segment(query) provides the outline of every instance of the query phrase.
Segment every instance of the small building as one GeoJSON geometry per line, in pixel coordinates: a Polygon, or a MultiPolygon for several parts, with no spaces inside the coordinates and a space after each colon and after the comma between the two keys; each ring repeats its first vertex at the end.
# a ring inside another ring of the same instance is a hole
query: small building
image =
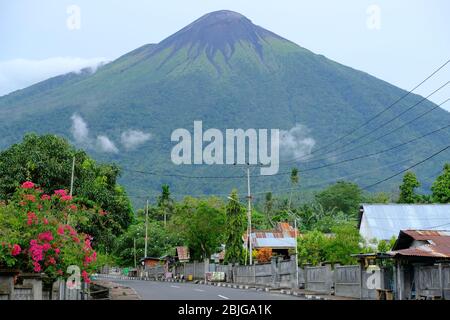
{"type": "Polygon", "coordinates": [[[361,236],[368,242],[374,239],[379,240],[388,240],[398,236],[401,230],[410,230],[414,229],[418,230],[435,229],[439,228],[439,226],[450,225],[450,204],[362,204],[360,208],[359,223],[358,225],[361,236]]]}
{"type": "Polygon", "coordinates": [[[450,231],[424,230],[402,230],[399,234],[398,238],[392,250],[388,253],[395,261],[396,270],[395,279],[397,290],[397,295],[399,300],[410,299],[437,299],[450,299],[450,231]]]}
{"type": "Polygon", "coordinates": [[[166,261],[160,258],[150,257],[146,257],[141,259],[140,260],[140,266],[144,269],[150,268],[159,265],[160,265],[166,261]]]}
{"type": "MultiPolygon", "coordinates": [[[[278,223],[275,229],[271,230],[253,230],[250,237],[252,242],[252,248],[258,250],[264,248],[270,248],[273,253],[287,257],[290,255],[288,250],[295,250],[297,244],[296,237],[296,230],[288,223],[282,222],[284,223],[278,223]]],[[[244,234],[243,238],[245,245],[247,242],[247,234],[244,234]]]]}

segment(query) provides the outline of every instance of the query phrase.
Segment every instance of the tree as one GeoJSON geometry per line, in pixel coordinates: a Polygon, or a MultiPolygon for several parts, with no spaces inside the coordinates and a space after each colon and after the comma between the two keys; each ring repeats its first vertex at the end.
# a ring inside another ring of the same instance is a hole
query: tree
{"type": "Polygon", "coordinates": [[[245,231],[245,209],[239,202],[239,198],[237,192],[237,190],[233,190],[230,196],[230,198],[226,207],[226,216],[225,251],[225,261],[232,264],[239,263],[244,263],[245,258],[244,254],[242,237],[245,231]]]}
{"type": "Polygon", "coordinates": [[[323,262],[339,263],[344,264],[351,264],[355,262],[355,259],[351,257],[351,254],[359,253],[362,249],[360,246],[361,238],[358,229],[352,224],[348,223],[332,227],[332,234],[327,235],[317,230],[306,232],[298,241],[299,260],[302,264],[309,263],[317,265],[323,262]]]}
{"type": "Polygon", "coordinates": [[[171,217],[170,216],[173,212],[173,208],[174,202],[172,198],[171,197],[170,189],[168,185],[162,185],[162,192],[160,196],[158,196],[157,206],[161,212],[162,210],[162,214],[164,222],[164,226],[168,225],[167,224],[167,216],[171,217]]]}
{"type": "Polygon", "coordinates": [[[93,218],[90,224],[79,230],[93,236],[95,245],[100,244],[104,249],[113,247],[114,238],[125,230],[132,221],[133,217],[131,204],[123,188],[116,183],[121,172],[116,165],[98,164],[83,151],[74,149],[64,138],[53,135],[45,135],[27,134],[22,142],[14,145],[0,153],[0,198],[9,202],[15,190],[23,182],[29,180],[39,185],[45,193],[49,193],[55,190],[63,189],[67,190],[70,188],[72,160],[75,156],[74,198],[88,208],[99,206],[104,210],[104,215],[93,218]]]}
{"type": "Polygon", "coordinates": [[[362,191],[359,186],[353,183],[342,181],[340,181],[317,194],[315,197],[316,201],[322,206],[325,211],[330,211],[335,210],[338,212],[340,211],[350,216],[356,216],[358,212],[360,204],[363,198],[362,191]]]}
{"type": "Polygon", "coordinates": [[[349,224],[345,224],[333,227],[332,230],[333,236],[328,239],[325,250],[326,252],[326,260],[332,263],[351,264],[355,263],[356,259],[350,256],[361,252],[360,244],[362,240],[358,230],[353,224],[347,223],[349,224]]]}
{"type": "Polygon", "coordinates": [[[443,173],[439,176],[433,184],[431,189],[432,191],[432,198],[434,202],[441,203],[450,203],[450,163],[446,163],[444,167],[443,173]]]}
{"type": "MultiPolygon", "coordinates": [[[[126,232],[117,239],[117,245],[114,251],[114,254],[117,258],[118,262],[121,266],[134,266],[134,242],[136,239],[136,255],[138,262],[140,258],[144,257],[145,245],[145,220],[141,218],[130,226],[126,232]]],[[[160,221],[150,221],[148,224],[148,242],[147,255],[150,257],[160,257],[167,254],[173,254],[176,246],[181,243],[181,239],[177,233],[168,231],[168,229],[164,228],[160,221]]]]}
{"type": "Polygon", "coordinates": [[[274,222],[272,221],[273,213],[273,206],[274,202],[272,192],[269,192],[265,194],[264,211],[265,216],[266,216],[268,221],[272,227],[274,226],[274,222]]]}
{"type": "Polygon", "coordinates": [[[223,236],[225,228],[225,214],[222,201],[220,199],[213,197],[205,199],[198,199],[190,197],[186,197],[182,202],[176,205],[171,223],[171,228],[173,232],[177,232],[190,250],[191,258],[198,260],[207,258],[218,250],[223,240],[223,236]]]}
{"type": "Polygon", "coordinates": [[[415,189],[419,187],[420,185],[419,181],[414,173],[409,171],[404,175],[403,179],[403,183],[399,186],[400,191],[399,200],[398,198],[398,203],[405,203],[409,204],[417,202],[419,197],[418,196],[415,192],[415,189]]]}
{"type": "Polygon", "coordinates": [[[315,230],[305,233],[302,237],[298,239],[298,259],[299,263],[303,265],[308,263],[313,265],[317,265],[321,262],[326,260],[325,246],[327,240],[324,234],[319,231],[315,230]]]}

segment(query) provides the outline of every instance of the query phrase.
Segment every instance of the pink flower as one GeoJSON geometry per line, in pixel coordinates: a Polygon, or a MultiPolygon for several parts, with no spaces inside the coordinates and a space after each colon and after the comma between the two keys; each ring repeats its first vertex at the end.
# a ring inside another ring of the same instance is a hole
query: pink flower
{"type": "Polygon", "coordinates": [[[44,225],[48,225],[48,223],[49,223],[47,218],[43,218],[43,221],[44,225]]]}
{"type": "Polygon", "coordinates": [[[55,261],[54,257],[50,257],[48,260],[49,264],[54,265],[56,264],[56,259],[55,261]]]}
{"type": "Polygon", "coordinates": [[[59,275],[63,275],[63,271],[60,269],[58,269],[57,272],[59,275]]]}
{"type": "Polygon", "coordinates": [[[56,248],[55,251],[56,254],[59,254],[60,253],[60,249],[58,248],[56,248]]]}
{"type": "Polygon", "coordinates": [[[41,197],[41,200],[45,200],[43,201],[47,200],[51,200],[51,197],[49,195],[45,194],[44,193],[41,197]]]}
{"type": "Polygon", "coordinates": [[[61,198],[62,201],[68,201],[72,200],[72,196],[68,195],[63,195],[61,198]]]}
{"type": "Polygon", "coordinates": [[[45,242],[49,242],[53,240],[53,236],[51,232],[52,231],[48,231],[41,233],[38,235],[38,239],[45,242]]]}
{"type": "Polygon", "coordinates": [[[58,195],[62,197],[67,195],[66,191],[62,189],[58,190],[55,190],[54,193],[56,195],[58,195]]]}
{"type": "Polygon", "coordinates": [[[47,250],[51,249],[51,245],[48,243],[46,243],[42,245],[43,252],[44,251],[49,251],[47,250]]]}
{"type": "Polygon", "coordinates": [[[30,189],[35,187],[33,186],[35,186],[33,182],[29,181],[24,182],[21,186],[21,188],[26,189],[30,189]]]}
{"type": "Polygon", "coordinates": [[[89,275],[84,269],[81,274],[85,283],[90,283],[90,280],[89,275]]]}
{"type": "Polygon", "coordinates": [[[64,235],[64,226],[59,226],[57,230],[57,233],[60,235],[64,235]]]}
{"type": "Polygon", "coordinates": [[[12,250],[11,254],[14,256],[15,256],[19,255],[21,251],[21,247],[17,244],[14,244],[12,250]]]}
{"type": "Polygon", "coordinates": [[[33,261],[34,270],[35,272],[39,272],[41,271],[41,267],[39,263],[35,261],[34,263],[33,261]]]}
{"type": "MultiPolygon", "coordinates": [[[[30,241],[30,245],[29,252],[33,261],[37,263],[38,262],[43,260],[43,246],[39,245],[36,240],[35,241],[34,239],[30,241]]],[[[36,263],[35,266],[36,268],[36,263]]],[[[41,270],[37,271],[38,272],[41,270]]]]}
{"type": "Polygon", "coordinates": [[[38,219],[35,213],[33,212],[28,212],[27,215],[27,223],[28,225],[32,225],[34,223],[38,224],[38,219]]]}

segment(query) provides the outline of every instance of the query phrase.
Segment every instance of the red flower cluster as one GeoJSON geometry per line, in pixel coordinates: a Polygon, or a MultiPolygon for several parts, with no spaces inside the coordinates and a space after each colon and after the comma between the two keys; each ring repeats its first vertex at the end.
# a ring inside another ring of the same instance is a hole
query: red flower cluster
{"type": "Polygon", "coordinates": [[[20,246],[18,244],[14,244],[11,252],[12,256],[16,256],[20,254],[22,250],[20,246]]]}
{"type": "Polygon", "coordinates": [[[38,224],[39,221],[37,215],[33,212],[28,212],[27,215],[27,223],[29,226],[33,224],[38,224]]]}
{"type": "Polygon", "coordinates": [[[28,181],[24,182],[21,186],[21,188],[26,189],[31,189],[35,187],[34,183],[30,181],[28,181]]]}

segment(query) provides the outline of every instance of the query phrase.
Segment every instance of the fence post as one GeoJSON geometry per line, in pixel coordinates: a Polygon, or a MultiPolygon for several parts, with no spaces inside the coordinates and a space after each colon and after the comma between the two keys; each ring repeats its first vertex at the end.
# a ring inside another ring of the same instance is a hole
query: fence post
{"type": "Polygon", "coordinates": [[[291,255],[290,273],[291,287],[294,289],[298,289],[299,285],[298,284],[298,271],[297,260],[296,255],[291,255]]]}
{"type": "Polygon", "coordinates": [[[444,285],[443,270],[442,263],[439,263],[438,266],[439,273],[440,287],[441,299],[444,299],[445,295],[444,289],[444,285]]]}
{"type": "Polygon", "coordinates": [[[276,288],[277,274],[277,259],[276,257],[272,257],[271,260],[271,267],[272,283],[272,287],[275,288],[276,288]]]}

